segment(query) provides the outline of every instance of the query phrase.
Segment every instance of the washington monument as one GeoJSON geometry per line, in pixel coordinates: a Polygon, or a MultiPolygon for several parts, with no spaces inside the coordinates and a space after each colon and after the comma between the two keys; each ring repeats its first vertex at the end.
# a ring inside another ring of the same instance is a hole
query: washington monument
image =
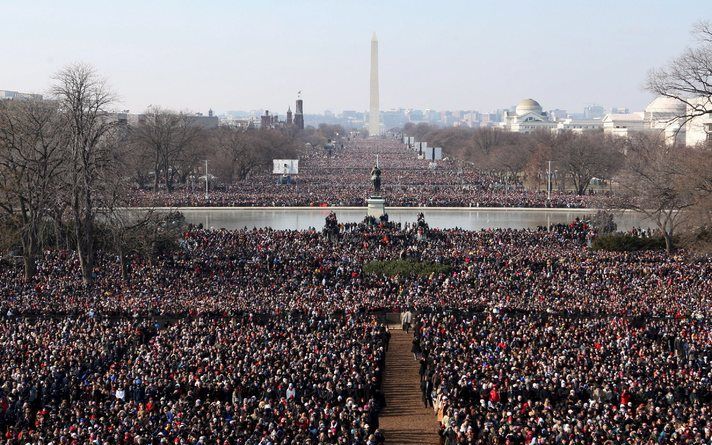
{"type": "Polygon", "coordinates": [[[379,92],[378,69],[378,40],[374,31],[371,41],[371,61],[370,84],[370,100],[369,123],[368,127],[369,135],[374,136],[380,134],[379,109],[379,92]]]}

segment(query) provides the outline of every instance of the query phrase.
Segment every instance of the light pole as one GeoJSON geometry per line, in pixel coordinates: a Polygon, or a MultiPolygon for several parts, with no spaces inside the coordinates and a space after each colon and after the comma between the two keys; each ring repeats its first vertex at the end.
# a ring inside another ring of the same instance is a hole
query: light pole
{"type": "Polygon", "coordinates": [[[207,201],[209,198],[209,191],[208,172],[208,161],[206,158],[205,163],[205,200],[207,201]]]}
{"type": "Polygon", "coordinates": [[[547,180],[547,200],[550,201],[551,197],[551,164],[551,160],[548,161],[547,180]]]}

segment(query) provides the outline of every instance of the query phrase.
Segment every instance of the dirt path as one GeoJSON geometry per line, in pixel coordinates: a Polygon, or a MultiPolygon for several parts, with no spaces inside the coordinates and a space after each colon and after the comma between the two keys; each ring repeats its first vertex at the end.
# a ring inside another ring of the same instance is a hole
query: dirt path
{"type": "Polygon", "coordinates": [[[433,410],[423,406],[419,383],[418,364],[414,359],[411,352],[412,336],[399,329],[392,329],[389,349],[386,358],[386,370],[383,385],[387,406],[380,418],[380,427],[384,432],[387,445],[438,445],[437,423],[433,410]]]}

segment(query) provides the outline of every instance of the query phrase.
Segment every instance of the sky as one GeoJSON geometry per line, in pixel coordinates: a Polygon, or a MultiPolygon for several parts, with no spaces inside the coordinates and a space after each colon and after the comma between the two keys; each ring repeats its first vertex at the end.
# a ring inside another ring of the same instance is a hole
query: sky
{"type": "Polygon", "coordinates": [[[74,0],[0,0],[0,89],[43,93],[49,90],[53,74],[68,64],[80,62],[92,65],[120,98],[115,107],[141,113],[149,104],[175,110],[196,112],[265,109],[283,115],[301,89],[306,113],[368,109],[370,42],[373,31],[379,36],[380,109],[405,108],[489,111],[514,105],[523,98],[536,98],[545,109],[561,108],[575,113],[592,104],[641,110],[653,98],[643,87],[649,69],[664,65],[694,42],[689,31],[695,22],[712,19],[710,0],[511,0],[507,1],[389,0],[205,0],[201,1],[161,0],[84,1],[74,0]]]}

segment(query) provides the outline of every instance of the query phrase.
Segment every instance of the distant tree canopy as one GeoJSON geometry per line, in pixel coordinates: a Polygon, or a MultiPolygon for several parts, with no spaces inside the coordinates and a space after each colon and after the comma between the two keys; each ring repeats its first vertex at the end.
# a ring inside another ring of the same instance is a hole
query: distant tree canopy
{"type": "Polygon", "coordinates": [[[345,136],[348,132],[339,125],[320,124],[318,128],[308,127],[301,132],[291,127],[263,128],[220,126],[216,128],[204,129],[190,124],[190,116],[152,106],[146,111],[141,122],[129,126],[124,146],[129,147],[126,162],[128,173],[135,185],[141,188],[147,188],[149,181],[154,192],[161,188],[170,193],[177,187],[187,187],[191,176],[204,176],[204,160],[208,161],[210,175],[223,184],[228,185],[244,180],[257,171],[271,169],[272,159],[284,159],[297,158],[307,143],[314,147],[321,147],[329,141],[345,136]]]}
{"type": "Polygon", "coordinates": [[[542,173],[548,169],[548,161],[552,160],[552,170],[556,170],[564,183],[570,184],[575,192],[581,195],[586,193],[594,179],[611,179],[621,165],[623,156],[622,141],[606,136],[600,131],[581,134],[566,132],[555,134],[545,131],[528,134],[508,132],[497,128],[476,128],[459,127],[441,128],[422,123],[417,125],[405,125],[404,133],[432,146],[442,146],[446,156],[472,163],[478,170],[498,172],[509,177],[517,177],[524,183],[536,188],[540,188],[542,173]]]}
{"type": "Polygon", "coordinates": [[[445,155],[472,164],[477,170],[497,173],[505,177],[515,177],[526,186],[538,190],[546,179],[549,160],[559,179],[568,189],[581,195],[587,193],[595,179],[610,181],[614,186],[614,198],[609,204],[614,207],[633,210],[646,216],[658,229],[667,250],[672,251],[677,242],[705,251],[712,251],[709,233],[712,227],[712,144],[705,147],[672,146],[666,143],[662,134],[646,133],[635,133],[626,138],[607,136],[601,130],[578,134],[570,132],[553,133],[545,131],[526,134],[512,133],[493,128],[442,128],[425,124],[404,126],[404,133],[430,145],[443,147],[445,155]]]}

